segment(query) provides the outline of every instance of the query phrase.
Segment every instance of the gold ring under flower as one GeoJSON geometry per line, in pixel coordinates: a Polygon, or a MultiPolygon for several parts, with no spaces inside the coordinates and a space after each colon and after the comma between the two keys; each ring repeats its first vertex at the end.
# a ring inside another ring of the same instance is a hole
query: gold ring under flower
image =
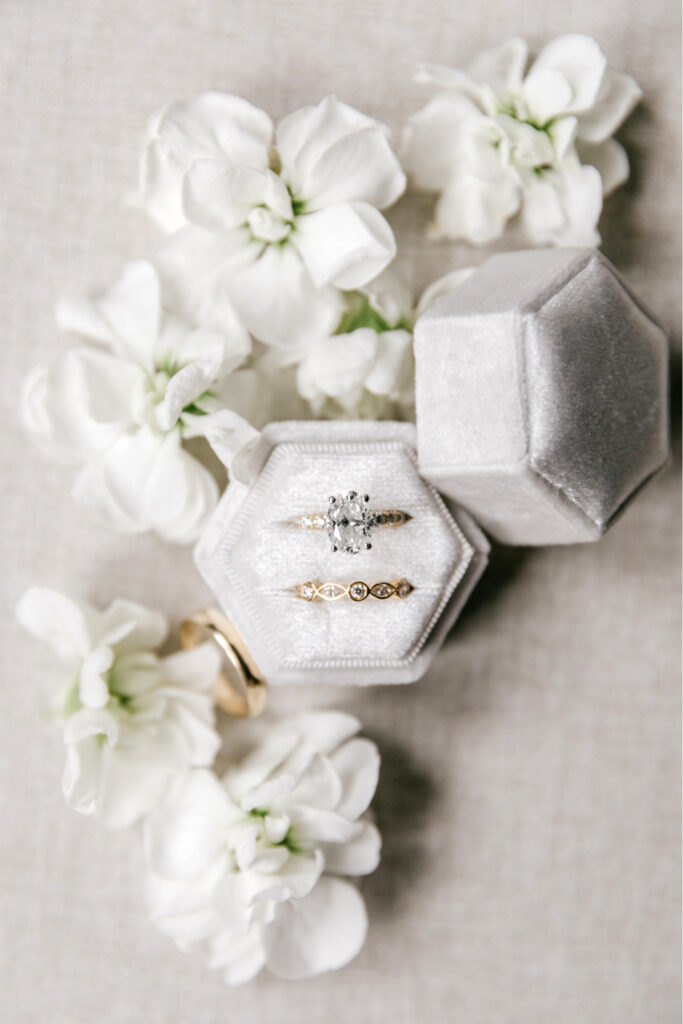
{"type": "Polygon", "coordinates": [[[357,603],[364,601],[370,597],[380,600],[386,600],[393,597],[402,600],[408,597],[415,588],[406,578],[391,582],[382,581],[371,585],[361,581],[355,581],[349,584],[343,584],[335,582],[319,583],[309,581],[297,587],[297,596],[308,602],[319,601],[333,602],[346,598],[357,603]]]}
{"type": "Polygon", "coordinates": [[[345,493],[330,496],[327,511],[297,516],[296,525],[302,529],[327,531],[333,552],[342,551],[346,553],[355,554],[364,549],[368,550],[373,546],[370,539],[374,529],[378,527],[396,527],[405,524],[412,518],[409,513],[394,509],[375,511],[369,508],[370,496],[350,490],[345,493]]]}
{"type": "Polygon", "coordinates": [[[182,622],[180,634],[183,648],[188,649],[208,641],[215,643],[223,655],[223,666],[214,682],[215,701],[224,711],[236,717],[255,717],[263,711],[267,698],[267,688],[239,635],[230,621],[224,614],[216,609],[207,609],[191,616],[182,622]]]}

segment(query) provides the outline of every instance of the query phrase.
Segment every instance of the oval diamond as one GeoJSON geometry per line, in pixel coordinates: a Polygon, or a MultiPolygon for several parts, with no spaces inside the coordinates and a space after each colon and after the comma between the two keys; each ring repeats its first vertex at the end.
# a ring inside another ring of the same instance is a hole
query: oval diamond
{"type": "Polygon", "coordinates": [[[366,507],[365,496],[360,496],[352,491],[344,495],[336,495],[331,499],[327,514],[327,524],[328,534],[333,550],[339,550],[346,553],[355,554],[366,548],[372,525],[372,519],[366,507]]]}
{"type": "Polygon", "coordinates": [[[327,583],[318,589],[318,595],[327,601],[332,601],[337,600],[343,596],[346,592],[344,588],[337,584],[327,583]]]}
{"type": "Polygon", "coordinates": [[[381,599],[389,598],[394,592],[394,588],[390,583],[382,582],[374,585],[371,590],[372,595],[376,598],[381,599]]]}

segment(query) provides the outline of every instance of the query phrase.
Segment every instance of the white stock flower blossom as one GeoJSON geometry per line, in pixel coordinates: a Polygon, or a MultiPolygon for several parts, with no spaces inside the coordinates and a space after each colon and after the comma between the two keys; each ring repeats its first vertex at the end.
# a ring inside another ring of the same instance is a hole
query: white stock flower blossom
{"type": "Polygon", "coordinates": [[[551,41],[540,53],[525,75],[528,56],[527,44],[518,37],[479,55],[465,72],[438,66],[426,66],[417,77],[438,90],[432,100],[409,120],[402,139],[403,164],[418,188],[439,193],[432,230],[433,235],[485,244],[501,236],[509,219],[517,215],[526,237],[532,244],[597,245],[601,241],[597,228],[604,197],[628,178],[629,165],[624,149],[612,136],[642,96],[632,76],[611,70],[597,42],[586,35],[568,34],[551,41]]]}
{"type": "Polygon", "coordinates": [[[218,499],[218,487],[211,473],[182,446],[185,439],[229,433],[237,451],[253,443],[255,432],[240,414],[252,415],[259,384],[251,371],[241,368],[250,352],[251,339],[235,318],[224,315],[219,329],[210,323],[197,328],[164,308],[158,274],[150,263],[142,261],[127,265],[120,280],[96,302],[63,302],[58,308],[58,324],[91,343],[67,351],[47,366],[36,368],[27,380],[23,397],[24,424],[49,451],[80,467],[73,489],[74,497],[95,508],[107,525],[126,532],[154,531],[168,542],[189,543],[197,537],[218,499]]]}
{"type": "Polygon", "coordinates": [[[314,415],[320,418],[393,419],[411,419],[415,415],[413,329],[415,320],[438,297],[459,284],[472,271],[468,268],[444,276],[430,286],[415,306],[409,288],[389,270],[359,291],[348,295],[346,311],[334,334],[316,339],[309,346],[297,369],[297,384],[299,392],[308,402],[314,415]]]}
{"type": "Polygon", "coordinates": [[[210,311],[215,316],[227,299],[255,339],[296,353],[304,339],[330,333],[340,317],[344,291],[358,288],[382,272],[396,253],[392,230],[379,211],[393,204],[405,189],[405,175],[388,142],[388,129],[329,95],[316,106],[306,107],[284,118],[275,129],[268,115],[239,97],[207,92],[189,104],[173,104],[153,123],[141,163],[140,203],[163,230],[174,233],[157,255],[157,263],[182,306],[200,320],[210,311]]]}
{"type": "Polygon", "coordinates": [[[336,876],[358,876],[373,872],[379,861],[380,835],[366,813],[378,783],[379,755],[373,742],[357,736],[359,722],[348,714],[326,710],[302,713],[272,729],[244,760],[230,768],[221,781],[210,772],[195,771],[182,778],[145,823],[145,846],[149,869],[147,892],[152,921],[184,951],[198,946],[231,985],[248,981],[266,965],[277,976],[291,979],[307,977],[343,966],[361,950],[367,929],[365,906],[355,885],[336,876]]]}
{"type": "Polygon", "coordinates": [[[214,726],[213,682],[219,667],[218,649],[209,644],[161,658],[154,652],[166,637],[167,625],[163,615],[130,601],[116,600],[103,612],[46,588],[32,587],[24,594],[16,610],[17,620],[28,632],[52,646],[69,675],[53,706],[62,726],[67,758],[61,786],[68,804],[77,811],[93,816],[112,829],[130,826],[150,811],[162,797],[170,782],[190,769],[211,765],[221,742],[214,726]]]}

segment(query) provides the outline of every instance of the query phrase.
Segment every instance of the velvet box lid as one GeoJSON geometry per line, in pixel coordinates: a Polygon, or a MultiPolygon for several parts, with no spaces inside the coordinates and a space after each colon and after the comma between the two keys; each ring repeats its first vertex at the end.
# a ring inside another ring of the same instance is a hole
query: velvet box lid
{"type": "Polygon", "coordinates": [[[440,490],[466,508],[496,541],[520,545],[541,545],[593,541],[600,537],[642,485],[666,462],[668,455],[667,341],[659,326],[604,256],[594,249],[555,249],[503,253],[490,258],[455,290],[441,299],[416,322],[415,336],[417,425],[420,472],[440,490]]]}

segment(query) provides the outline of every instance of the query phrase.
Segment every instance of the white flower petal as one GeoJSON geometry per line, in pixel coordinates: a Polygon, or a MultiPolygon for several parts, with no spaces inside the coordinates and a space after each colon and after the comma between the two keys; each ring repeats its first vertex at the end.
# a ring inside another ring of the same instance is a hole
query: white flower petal
{"type": "Polygon", "coordinates": [[[242,891],[247,907],[256,902],[269,901],[282,902],[302,899],[312,890],[320,878],[324,864],[323,857],[320,850],[291,854],[277,873],[244,872],[242,878],[242,891]]]}
{"type": "Polygon", "coordinates": [[[191,225],[179,231],[166,241],[157,252],[155,260],[163,281],[166,300],[172,309],[189,321],[219,327],[224,323],[226,314],[231,325],[235,320],[235,313],[226,290],[225,280],[255,258],[262,251],[263,245],[251,241],[249,232],[242,228],[216,233],[191,225]]]}
{"type": "Polygon", "coordinates": [[[158,804],[167,788],[174,769],[172,764],[158,763],[137,751],[130,751],[122,746],[109,750],[106,770],[96,812],[98,818],[106,827],[116,829],[129,827],[150,813],[158,804]]]}
{"type": "Polygon", "coordinates": [[[202,159],[195,162],[185,177],[183,194],[186,217],[191,221],[210,230],[223,230],[245,225],[251,209],[268,204],[280,209],[284,217],[292,217],[291,203],[285,184],[271,170],[261,170],[245,166],[234,166],[223,161],[202,159]]]}
{"type": "Polygon", "coordinates": [[[549,70],[561,74],[565,79],[570,89],[570,98],[563,106],[563,113],[578,113],[589,109],[595,102],[601,87],[606,68],[606,58],[596,41],[587,35],[579,34],[567,34],[557,38],[546,45],[533,63],[529,73],[529,78],[539,71],[549,70]]]}
{"type": "Polygon", "coordinates": [[[272,134],[272,123],[265,113],[239,97],[208,91],[189,104],[176,103],[164,110],[153,127],[150,140],[143,154],[140,172],[140,201],[144,208],[163,230],[170,232],[182,227],[186,222],[182,207],[183,177],[197,159],[226,159],[233,164],[265,169],[268,165],[268,151],[272,134]]]}
{"type": "Polygon", "coordinates": [[[367,916],[363,900],[355,887],[338,879],[323,877],[305,899],[295,903],[287,903],[278,907],[274,921],[265,931],[265,941],[267,965],[276,976],[293,980],[312,976],[342,967],[357,955],[364,943],[367,930],[367,916]]]}
{"type": "Polygon", "coordinates": [[[62,778],[62,791],[68,805],[77,812],[88,815],[96,813],[102,784],[102,777],[107,749],[103,748],[97,735],[93,735],[83,740],[67,746],[65,766],[62,778]]]}
{"type": "Polygon", "coordinates": [[[249,424],[246,420],[231,409],[224,409],[218,412],[202,417],[194,425],[195,431],[205,437],[215,453],[228,470],[232,478],[244,482],[250,482],[263,461],[263,456],[268,447],[261,433],[249,424]]]}
{"type": "Polygon", "coordinates": [[[220,653],[216,645],[210,641],[189,650],[179,651],[162,659],[161,666],[165,683],[210,696],[212,695],[213,683],[221,665],[220,653]]]}
{"type": "Polygon", "coordinates": [[[594,167],[581,165],[577,164],[545,172],[540,176],[531,174],[524,188],[524,203],[522,211],[522,222],[527,235],[534,244],[548,244],[579,246],[597,245],[600,237],[596,227],[602,207],[602,178],[594,167]]]}
{"type": "Polygon", "coordinates": [[[163,805],[155,809],[145,822],[144,839],[147,862],[154,873],[164,878],[177,879],[192,879],[207,870],[227,846],[227,830],[235,818],[235,810],[225,790],[212,772],[201,769],[196,769],[187,773],[163,805]]]}
{"type": "Polygon", "coordinates": [[[341,139],[360,131],[371,128],[385,130],[376,121],[329,95],[316,106],[302,108],[282,120],[276,129],[276,144],[282,168],[282,175],[296,197],[311,198],[308,189],[308,178],[326,151],[341,139]]]}
{"type": "MultiPolygon", "coordinates": [[[[196,539],[217,502],[218,488],[211,474],[192,456],[182,448],[179,434],[175,431],[163,436],[157,436],[143,427],[135,435],[125,438],[106,455],[102,464],[102,488],[98,510],[107,517],[111,506],[143,530],[154,529],[163,539],[178,543],[189,543],[196,539]]],[[[97,498],[96,493],[84,497],[97,498]]]]}
{"type": "Polygon", "coordinates": [[[552,162],[562,162],[570,153],[575,142],[578,123],[577,118],[573,116],[558,117],[551,125],[548,130],[556,155],[552,162]]]}
{"type": "Polygon", "coordinates": [[[341,334],[321,339],[312,345],[297,371],[297,386],[303,397],[314,401],[319,394],[340,398],[356,388],[363,386],[375,362],[378,345],[378,334],[370,328],[361,328],[348,334],[341,334]]]}
{"type": "Polygon", "coordinates": [[[391,268],[386,270],[359,289],[362,294],[368,297],[370,305],[383,319],[389,327],[403,326],[411,321],[414,313],[412,295],[412,290],[405,280],[399,276],[391,268]]]}
{"type": "Polygon", "coordinates": [[[87,458],[104,450],[117,440],[129,427],[132,421],[131,398],[143,386],[144,377],[140,369],[101,351],[84,347],[68,351],[49,366],[38,370],[27,380],[22,398],[22,418],[27,429],[50,450],[63,457],[87,458]]]}
{"type": "Polygon", "coordinates": [[[572,86],[563,73],[551,67],[534,67],[525,80],[523,86],[523,96],[527,104],[530,116],[537,125],[544,126],[555,117],[566,112],[572,108],[573,94],[572,86]]]}
{"type": "MultiPolygon", "coordinates": [[[[323,288],[323,281],[313,283],[301,259],[290,242],[283,246],[267,246],[260,257],[241,269],[231,274],[225,282],[236,311],[251,334],[262,342],[296,353],[300,352],[308,339],[331,333],[339,320],[343,307],[342,299],[334,288],[323,288]]],[[[310,241],[310,251],[314,251],[315,241],[310,241]]],[[[333,243],[328,239],[322,242],[328,247],[333,243]]],[[[306,216],[299,221],[312,219],[306,216]]],[[[292,237],[299,238],[299,231],[292,237]]],[[[320,217],[325,213],[310,216],[320,217]]]]}
{"type": "Polygon", "coordinates": [[[237,933],[223,932],[212,945],[213,952],[211,966],[222,969],[225,981],[232,986],[243,984],[253,979],[265,965],[266,961],[262,928],[255,926],[245,933],[237,933]]]}
{"type": "Polygon", "coordinates": [[[497,180],[488,181],[471,174],[463,174],[445,189],[437,204],[432,232],[434,238],[464,239],[477,244],[484,244],[501,237],[509,218],[518,211],[520,200],[520,189],[514,177],[502,175],[497,180]]]}
{"type": "Polygon", "coordinates": [[[469,99],[456,93],[441,93],[431,99],[427,105],[411,117],[403,132],[401,144],[402,163],[416,188],[426,191],[441,191],[447,186],[464,162],[464,142],[473,124],[479,124],[482,114],[469,99]]]}
{"type": "Polygon", "coordinates": [[[79,673],[79,697],[84,707],[94,709],[105,707],[109,699],[109,691],[106,677],[113,664],[114,654],[110,647],[103,646],[97,648],[89,653],[84,660],[79,673]]]}
{"type": "Polygon", "coordinates": [[[323,852],[325,859],[325,872],[329,874],[353,876],[370,874],[376,869],[380,861],[381,847],[381,836],[373,822],[362,822],[362,830],[353,838],[345,843],[335,843],[323,844],[323,852]]]}
{"type": "Polygon", "coordinates": [[[223,861],[219,859],[209,870],[191,880],[173,881],[148,873],[145,885],[145,895],[152,923],[165,935],[173,939],[180,948],[186,950],[194,943],[202,942],[212,937],[221,924],[211,903],[215,888],[225,868],[223,861]]]}
{"type": "Polygon", "coordinates": [[[343,784],[344,780],[340,778],[331,761],[317,752],[312,758],[301,775],[287,802],[291,802],[311,808],[326,810],[338,809],[343,792],[343,784]]]}
{"type": "Polygon", "coordinates": [[[528,56],[528,48],[524,39],[517,37],[508,40],[499,46],[487,49],[479,53],[469,65],[468,73],[479,82],[488,84],[499,96],[504,96],[507,91],[517,91],[521,85],[528,56]]]}
{"type": "Polygon", "coordinates": [[[294,844],[305,849],[317,847],[324,843],[346,843],[360,833],[362,826],[333,811],[319,809],[313,806],[287,802],[287,807],[291,825],[289,834],[294,844]]]}
{"type": "Polygon", "coordinates": [[[158,648],[165,639],[168,631],[168,621],[162,613],[132,601],[117,599],[100,615],[99,643],[115,645],[117,656],[127,652],[158,648]]]}
{"type": "Polygon", "coordinates": [[[161,322],[161,289],[157,272],[150,262],[140,261],[127,264],[118,282],[95,303],[105,323],[111,328],[117,352],[148,370],[153,369],[156,343],[159,335],[161,322]]]}
{"type": "Polygon", "coordinates": [[[306,201],[306,210],[317,210],[329,205],[352,200],[361,200],[381,209],[393,204],[405,190],[406,178],[384,132],[373,126],[345,136],[329,147],[311,169],[305,182],[305,192],[297,193],[297,198],[306,201]]]}
{"type": "Polygon", "coordinates": [[[341,798],[335,807],[337,813],[353,821],[366,811],[376,791],[379,776],[380,758],[376,745],[366,738],[353,738],[344,744],[330,756],[331,764],[340,780],[342,789],[341,798]]]}
{"type": "Polygon", "coordinates": [[[34,636],[50,645],[60,658],[70,660],[85,658],[90,650],[92,633],[96,625],[96,613],[89,606],[75,602],[56,591],[42,587],[31,587],[24,593],[17,606],[15,614],[20,625],[34,636]]]}
{"type": "Polygon", "coordinates": [[[339,203],[297,218],[297,231],[292,235],[292,242],[298,250],[316,287],[333,284],[342,289],[358,288],[378,275],[395,256],[396,246],[393,234],[386,220],[374,207],[362,202],[339,203]]]}
{"type": "Polygon", "coordinates": [[[414,366],[412,334],[405,330],[393,330],[382,332],[378,337],[378,350],[375,365],[365,381],[365,386],[372,394],[384,396],[394,401],[411,403],[414,386],[414,366]]]}
{"type": "Polygon", "coordinates": [[[629,160],[623,146],[614,139],[607,138],[604,142],[594,145],[580,141],[577,147],[578,153],[582,163],[591,165],[597,169],[602,179],[603,196],[607,196],[618,187],[627,181],[629,174],[629,160]]]}
{"type": "Polygon", "coordinates": [[[594,106],[580,113],[578,133],[580,137],[588,142],[597,143],[607,140],[626,119],[642,97],[642,91],[636,82],[630,75],[607,69],[600,92],[594,106]]]}
{"type": "Polygon", "coordinates": [[[109,711],[102,709],[81,709],[70,716],[64,724],[63,733],[63,740],[66,745],[78,744],[87,739],[94,737],[105,737],[108,747],[115,747],[119,741],[120,735],[119,726],[115,718],[109,711]]]}

